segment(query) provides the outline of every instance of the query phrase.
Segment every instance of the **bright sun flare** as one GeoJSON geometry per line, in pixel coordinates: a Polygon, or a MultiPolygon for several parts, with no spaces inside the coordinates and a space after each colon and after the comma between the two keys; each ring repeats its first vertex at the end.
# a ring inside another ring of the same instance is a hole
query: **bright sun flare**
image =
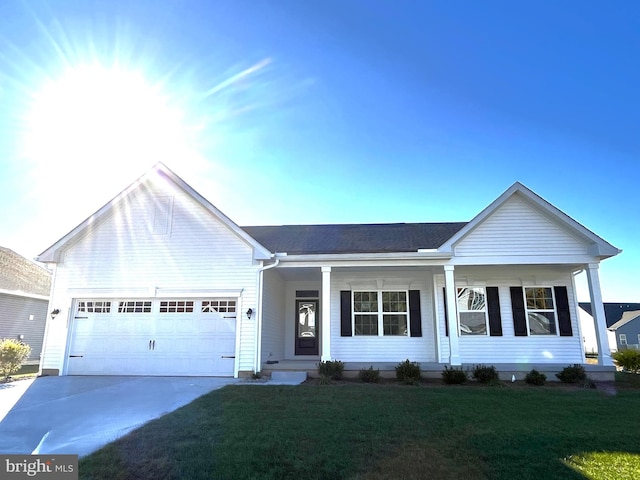
{"type": "Polygon", "coordinates": [[[160,88],[148,85],[141,74],[96,66],[86,66],[68,70],[60,79],[50,82],[34,95],[33,107],[27,120],[26,154],[37,164],[45,163],[59,167],[73,168],[96,162],[104,162],[119,169],[142,171],[152,163],[174,159],[184,159],[189,153],[182,114],[170,107],[167,96],[163,97],[160,88]]]}

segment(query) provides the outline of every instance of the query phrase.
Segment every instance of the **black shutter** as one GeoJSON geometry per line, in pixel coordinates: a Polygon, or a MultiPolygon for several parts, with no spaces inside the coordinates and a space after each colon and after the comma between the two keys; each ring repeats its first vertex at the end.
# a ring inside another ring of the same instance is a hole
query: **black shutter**
{"type": "Polygon", "coordinates": [[[445,332],[446,336],[449,336],[448,315],[447,303],[446,288],[443,288],[444,306],[445,326],[445,332]]]}
{"type": "Polygon", "coordinates": [[[341,336],[352,336],[351,307],[351,291],[341,291],[340,294],[341,308],[340,306],[341,318],[341,336]]]}
{"type": "Polygon", "coordinates": [[[420,290],[409,290],[409,305],[410,327],[410,333],[411,337],[421,337],[422,335],[421,315],[420,300],[420,290]]]}
{"type": "Polygon", "coordinates": [[[572,329],[570,312],[568,299],[567,288],[563,286],[554,287],[555,292],[556,308],[558,316],[559,336],[573,336],[572,329]]]}
{"type": "Polygon", "coordinates": [[[498,287],[487,287],[486,289],[489,323],[490,336],[502,336],[501,314],[500,309],[498,287]]]}
{"type": "Polygon", "coordinates": [[[521,287],[510,287],[511,300],[513,317],[514,329],[515,336],[527,336],[527,327],[525,313],[523,290],[521,287]]]}

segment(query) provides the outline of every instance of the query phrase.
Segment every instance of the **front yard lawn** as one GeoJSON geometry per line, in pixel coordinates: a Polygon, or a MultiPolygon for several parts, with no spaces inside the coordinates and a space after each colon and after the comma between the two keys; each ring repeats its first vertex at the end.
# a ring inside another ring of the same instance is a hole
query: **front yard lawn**
{"type": "Polygon", "coordinates": [[[152,422],[80,461],[80,479],[343,479],[362,480],[403,479],[585,479],[613,479],[638,478],[640,470],[640,444],[637,433],[640,429],[640,390],[625,389],[612,396],[591,390],[544,387],[411,386],[346,384],[329,386],[303,385],[296,387],[239,385],[212,392],[175,412],[152,422]]]}

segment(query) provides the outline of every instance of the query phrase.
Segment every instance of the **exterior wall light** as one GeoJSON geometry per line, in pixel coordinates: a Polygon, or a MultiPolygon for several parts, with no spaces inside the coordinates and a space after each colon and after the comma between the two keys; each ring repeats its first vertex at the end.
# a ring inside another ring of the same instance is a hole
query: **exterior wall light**
{"type": "Polygon", "coordinates": [[[60,312],[60,310],[58,309],[54,309],[50,314],[52,319],[56,319],[55,318],[60,312]]]}
{"type": "Polygon", "coordinates": [[[247,316],[250,320],[254,312],[252,308],[249,308],[246,313],[247,316]]]}

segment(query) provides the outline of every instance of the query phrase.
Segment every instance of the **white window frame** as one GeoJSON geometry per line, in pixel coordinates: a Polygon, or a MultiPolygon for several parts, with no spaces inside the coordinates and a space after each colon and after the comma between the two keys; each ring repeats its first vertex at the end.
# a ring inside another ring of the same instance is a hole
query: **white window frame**
{"type": "Polygon", "coordinates": [[[195,304],[196,302],[192,300],[172,299],[165,300],[161,300],[159,304],[159,314],[180,313],[194,313],[196,310],[195,304]]]}
{"type": "Polygon", "coordinates": [[[626,334],[619,334],[619,339],[621,347],[623,345],[627,346],[628,344],[626,334]]]}
{"type": "Polygon", "coordinates": [[[77,300],[77,313],[111,314],[112,301],[108,300],[84,300],[77,300]]]}
{"type": "Polygon", "coordinates": [[[555,290],[553,286],[525,286],[522,290],[524,299],[525,315],[527,326],[527,332],[528,336],[559,336],[559,331],[558,320],[557,303],[555,297],[555,290]],[[529,320],[529,313],[539,313],[537,312],[548,313],[554,313],[554,333],[546,333],[542,334],[538,333],[532,333],[531,330],[529,320]],[[527,297],[526,293],[527,289],[542,289],[542,288],[551,290],[551,297],[553,304],[553,309],[547,309],[529,308],[527,302],[527,297]]]}
{"type": "Polygon", "coordinates": [[[227,298],[219,299],[211,298],[202,300],[200,304],[200,311],[203,313],[236,313],[237,307],[237,303],[236,299],[227,298]]]}
{"type": "Polygon", "coordinates": [[[411,336],[410,326],[409,305],[409,291],[401,289],[364,289],[352,291],[351,300],[351,325],[353,336],[364,337],[382,337],[407,338],[411,336]],[[406,318],[406,335],[402,335],[384,334],[384,315],[404,315],[406,318]],[[355,312],[355,297],[356,293],[377,293],[377,312],[355,312]],[[383,305],[383,293],[404,293],[405,297],[406,311],[402,312],[385,312],[383,305]],[[355,319],[356,315],[366,315],[377,316],[377,335],[368,335],[356,333],[355,319]]]}
{"type": "Polygon", "coordinates": [[[117,306],[116,313],[121,314],[129,314],[133,313],[138,314],[146,314],[153,313],[153,301],[149,300],[135,299],[128,300],[121,300],[117,301],[117,306]],[[135,310],[140,309],[140,312],[135,310]]]}
{"type": "Polygon", "coordinates": [[[469,336],[487,336],[489,333],[488,302],[487,298],[486,287],[482,286],[462,286],[456,288],[456,300],[458,319],[458,327],[460,335],[469,336]],[[484,308],[479,310],[477,309],[460,309],[460,305],[458,301],[458,296],[462,290],[481,290],[484,297],[484,308]],[[480,312],[484,313],[485,323],[485,333],[478,333],[466,332],[462,330],[461,314],[468,313],[478,313],[480,312]]]}

